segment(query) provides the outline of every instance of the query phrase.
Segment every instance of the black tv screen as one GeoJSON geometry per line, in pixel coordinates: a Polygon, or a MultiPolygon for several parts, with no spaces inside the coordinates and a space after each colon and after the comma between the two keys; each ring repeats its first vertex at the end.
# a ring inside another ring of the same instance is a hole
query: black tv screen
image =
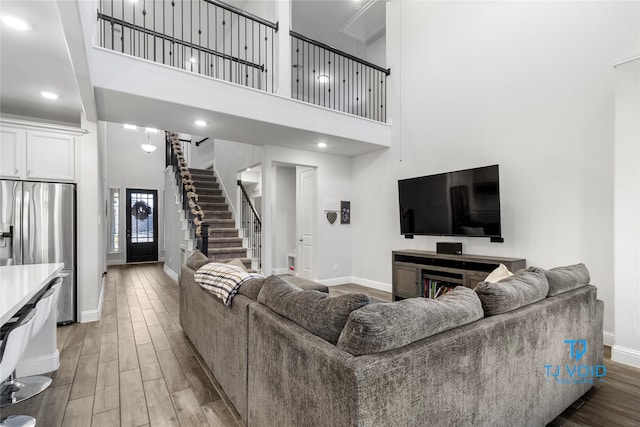
{"type": "Polygon", "coordinates": [[[398,182],[401,235],[438,235],[492,237],[501,237],[500,201],[499,188],[499,169],[497,165],[483,167],[400,180],[398,182]]]}

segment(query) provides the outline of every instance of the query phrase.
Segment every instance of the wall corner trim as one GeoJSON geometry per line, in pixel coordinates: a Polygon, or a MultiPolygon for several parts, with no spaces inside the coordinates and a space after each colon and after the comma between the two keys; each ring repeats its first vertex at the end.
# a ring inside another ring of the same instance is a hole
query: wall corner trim
{"type": "Polygon", "coordinates": [[[613,344],[612,348],[611,359],[612,361],[632,366],[640,369],[640,350],[633,349],[627,348],[613,344]]]}

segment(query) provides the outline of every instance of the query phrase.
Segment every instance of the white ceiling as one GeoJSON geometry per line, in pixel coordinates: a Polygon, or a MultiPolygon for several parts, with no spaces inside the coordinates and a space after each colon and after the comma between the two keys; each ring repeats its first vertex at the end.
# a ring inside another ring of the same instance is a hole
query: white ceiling
{"type": "Polygon", "coordinates": [[[28,22],[31,27],[29,31],[20,31],[0,23],[0,108],[2,113],[40,118],[51,121],[79,124],[82,107],[74,73],[69,58],[55,1],[31,1],[1,0],[0,5],[0,15],[7,14],[17,16],[28,22]],[[47,100],[40,95],[41,90],[55,92],[61,97],[57,100],[47,100]]]}
{"type": "MultiPolygon", "coordinates": [[[[0,0],[0,15],[11,14],[22,18],[30,24],[31,30],[22,32],[1,24],[0,53],[0,111],[4,115],[15,115],[55,122],[79,125],[82,104],[64,36],[56,2],[49,0],[0,0]],[[39,94],[44,90],[55,92],[61,97],[57,100],[47,100],[39,94]]],[[[292,10],[294,26],[304,28],[298,32],[350,52],[347,46],[358,42],[337,31],[367,4],[367,0],[331,0],[327,1],[313,0],[295,0],[292,10]]],[[[171,123],[175,111],[168,109],[154,117],[155,126],[164,130],[166,124],[171,123]]],[[[122,116],[121,112],[103,110],[99,118],[103,120],[122,116]]],[[[279,130],[273,138],[283,138],[279,130]]],[[[376,30],[376,25],[364,25],[376,30]]]]}

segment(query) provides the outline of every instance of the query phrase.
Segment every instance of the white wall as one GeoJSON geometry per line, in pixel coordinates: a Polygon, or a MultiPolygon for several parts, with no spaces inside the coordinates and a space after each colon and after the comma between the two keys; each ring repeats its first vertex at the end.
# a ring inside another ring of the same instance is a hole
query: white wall
{"type": "Polygon", "coordinates": [[[354,157],[353,276],[391,284],[391,250],[406,248],[434,250],[436,241],[462,241],[465,253],[522,257],[530,264],[546,268],[584,261],[605,304],[605,331],[613,331],[613,163],[614,77],[611,65],[617,58],[638,50],[638,2],[391,2],[387,4],[387,65],[393,69],[388,88],[392,102],[389,108],[394,125],[391,150],[354,157]],[[400,236],[396,179],[492,164],[500,164],[504,244],[489,243],[488,239],[423,237],[407,241],[400,236]]]}
{"type": "MultiPolygon", "coordinates": [[[[263,163],[263,216],[264,232],[263,241],[272,242],[273,223],[274,219],[273,214],[271,190],[272,186],[272,166],[280,164],[316,167],[317,202],[316,207],[316,238],[314,242],[315,260],[314,279],[331,283],[333,279],[350,278],[352,262],[352,230],[351,225],[341,225],[338,220],[332,225],[327,222],[323,209],[326,200],[352,201],[351,159],[346,157],[305,151],[273,146],[265,146],[265,159],[263,163]]],[[[265,273],[270,275],[270,269],[273,264],[269,252],[265,251],[263,265],[266,266],[265,273]]],[[[352,202],[352,212],[361,207],[352,202]]]]}
{"type": "Polygon", "coordinates": [[[185,144],[190,147],[189,149],[188,167],[192,168],[201,169],[207,169],[213,165],[214,142],[213,138],[208,139],[200,144],[200,146],[196,146],[196,141],[202,140],[204,137],[193,137],[191,144],[185,144]]]}
{"type": "Polygon", "coordinates": [[[640,57],[635,60],[616,66],[615,177],[614,207],[615,233],[615,343],[612,348],[612,360],[640,367],[640,271],[640,93],[640,57]]]}
{"type": "Polygon", "coordinates": [[[159,260],[163,260],[164,254],[164,230],[162,226],[164,222],[163,202],[165,157],[165,148],[164,132],[160,131],[156,134],[148,134],[152,143],[158,147],[153,153],[147,153],[139,146],[147,141],[147,134],[142,130],[135,131],[125,130],[122,124],[114,123],[106,123],[107,181],[107,186],[120,188],[121,205],[120,210],[120,232],[121,252],[108,254],[108,264],[119,264],[126,263],[126,218],[125,214],[126,188],[158,190],[158,196],[158,253],[159,260]]]}
{"type": "Polygon", "coordinates": [[[274,213],[272,221],[273,230],[272,241],[272,265],[275,273],[285,273],[288,269],[288,254],[294,254],[296,250],[296,168],[289,166],[279,166],[273,168],[272,197],[273,202],[272,209],[274,213]]]}
{"type": "Polygon", "coordinates": [[[263,157],[263,147],[217,139],[214,142],[214,168],[222,188],[235,218],[237,218],[236,212],[238,212],[237,187],[237,180],[238,172],[242,171],[248,167],[254,166],[260,163],[263,157]]]}
{"type": "Polygon", "coordinates": [[[366,60],[374,64],[382,67],[387,68],[386,61],[386,33],[383,32],[379,37],[372,41],[367,45],[367,51],[366,60]]]}

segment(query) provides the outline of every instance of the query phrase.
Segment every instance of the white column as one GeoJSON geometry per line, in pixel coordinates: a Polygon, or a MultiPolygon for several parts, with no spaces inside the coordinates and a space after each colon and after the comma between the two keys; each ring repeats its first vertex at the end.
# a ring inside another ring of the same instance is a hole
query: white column
{"type": "Polygon", "coordinates": [[[640,368],[640,289],[638,285],[640,281],[640,151],[638,143],[640,136],[640,56],[615,66],[616,74],[615,111],[614,194],[614,307],[606,307],[607,310],[614,310],[615,343],[612,347],[612,360],[640,368]]]}
{"type": "Polygon", "coordinates": [[[289,32],[291,24],[291,0],[276,0],[276,11],[278,22],[278,32],[276,33],[277,45],[277,93],[284,97],[291,98],[291,60],[290,37],[289,32]]]}

